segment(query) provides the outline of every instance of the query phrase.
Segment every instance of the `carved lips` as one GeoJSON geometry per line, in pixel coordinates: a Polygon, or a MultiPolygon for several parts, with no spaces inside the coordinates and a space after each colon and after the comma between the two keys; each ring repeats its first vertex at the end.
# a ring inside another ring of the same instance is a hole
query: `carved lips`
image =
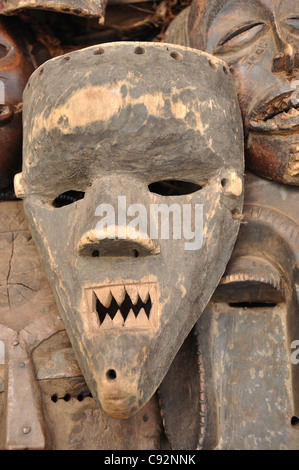
{"type": "Polygon", "coordinates": [[[110,329],[120,329],[124,328],[131,329],[152,329],[156,327],[158,314],[157,289],[156,283],[152,282],[146,283],[135,283],[108,285],[85,289],[85,294],[89,312],[97,314],[98,321],[98,325],[101,330],[110,329]]]}
{"type": "Polygon", "coordinates": [[[284,87],[279,90],[269,93],[267,97],[254,108],[249,118],[249,130],[257,132],[277,133],[284,132],[293,132],[298,131],[299,125],[299,105],[298,100],[292,100],[293,94],[298,94],[298,90],[291,89],[288,87],[284,87]]]}

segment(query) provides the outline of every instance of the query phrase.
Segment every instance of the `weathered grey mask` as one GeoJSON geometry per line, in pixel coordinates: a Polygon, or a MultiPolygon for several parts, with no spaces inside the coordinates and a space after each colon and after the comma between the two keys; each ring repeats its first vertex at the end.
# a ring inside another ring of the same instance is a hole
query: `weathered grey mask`
{"type": "Polygon", "coordinates": [[[200,51],[164,44],[128,43],[108,44],[89,48],[49,61],[32,75],[24,95],[24,151],[23,172],[15,178],[17,196],[22,197],[32,233],[80,365],[92,394],[109,416],[126,419],[139,410],[151,397],[163,379],[175,355],[214,291],[224,271],[236,239],[242,207],[243,147],[241,118],[232,79],[224,63],[200,51]]]}

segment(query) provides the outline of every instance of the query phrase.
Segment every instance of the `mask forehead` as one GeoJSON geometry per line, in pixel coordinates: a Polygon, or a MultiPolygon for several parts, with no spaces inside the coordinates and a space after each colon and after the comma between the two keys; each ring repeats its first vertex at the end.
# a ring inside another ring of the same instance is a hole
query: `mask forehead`
{"type": "Polygon", "coordinates": [[[31,78],[24,95],[24,107],[26,107],[28,119],[24,121],[24,174],[33,191],[51,192],[54,178],[58,185],[75,174],[80,186],[89,186],[96,174],[114,172],[128,173],[149,183],[154,173],[156,178],[174,177],[190,178],[201,184],[216,174],[221,167],[235,166],[239,171],[241,163],[238,157],[242,136],[239,125],[239,115],[232,82],[224,63],[220,62],[212,68],[209,55],[182,48],[172,53],[160,45],[146,45],[142,54],[138,54],[134,44],[118,43],[100,48],[89,48],[84,51],[50,61],[31,78]],[[236,129],[235,139],[223,139],[222,129],[229,131],[230,126],[236,129]],[[63,84],[59,77],[63,71],[63,84]],[[87,137],[82,143],[82,134],[87,137]],[[210,94],[206,100],[206,89],[210,94]]]}
{"type": "Polygon", "coordinates": [[[24,155],[23,174],[16,179],[16,192],[25,199],[25,208],[34,240],[37,245],[79,363],[93,396],[108,415],[119,418],[128,418],[138,411],[151,397],[161,382],[172,360],[218,284],[233,247],[240,223],[239,215],[242,208],[243,144],[241,119],[232,79],[224,63],[204,53],[187,48],[148,43],[115,43],[89,48],[48,62],[32,76],[24,95],[24,155]],[[189,229],[203,234],[202,248],[186,248],[184,239],[175,232],[180,223],[175,211],[186,211],[186,206],[192,212],[189,229]],[[166,215],[164,219],[176,221],[168,233],[154,233],[146,222],[151,219],[151,210],[158,205],[162,209],[172,207],[173,213],[166,215]],[[150,184],[163,183],[198,183],[195,191],[169,196],[158,190],[152,191],[150,184]],[[59,208],[53,202],[58,195],[71,189],[83,192],[84,198],[59,208]],[[128,220],[123,219],[123,205],[124,198],[132,217],[136,208],[146,217],[133,230],[128,220]],[[110,207],[115,216],[101,229],[97,223],[102,210],[110,212],[110,207]],[[203,207],[205,215],[196,217],[194,211],[203,207]],[[202,228],[197,227],[196,218],[203,221],[202,228]],[[61,69],[66,71],[61,81],[61,69]]]}

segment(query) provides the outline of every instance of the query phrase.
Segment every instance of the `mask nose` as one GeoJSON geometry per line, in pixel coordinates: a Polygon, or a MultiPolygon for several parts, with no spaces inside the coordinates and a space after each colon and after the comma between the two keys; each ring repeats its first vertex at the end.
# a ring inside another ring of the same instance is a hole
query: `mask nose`
{"type": "Polygon", "coordinates": [[[283,51],[278,54],[274,57],[273,61],[272,72],[284,72],[289,75],[293,74],[295,70],[299,68],[299,51],[296,51],[294,45],[287,42],[284,46],[283,51]]]}
{"type": "Polygon", "coordinates": [[[97,227],[83,234],[77,246],[77,251],[80,256],[105,257],[134,257],[154,255],[160,253],[160,248],[157,242],[153,240],[145,233],[143,233],[127,225],[123,226],[111,225],[106,228],[97,227]]]}
{"type": "Polygon", "coordinates": [[[151,234],[150,212],[149,205],[151,201],[147,184],[135,178],[125,175],[120,179],[118,174],[109,174],[94,181],[85,198],[86,207],[83,213],[80,231],[80,238],[77,243],[76,248],[79,256],[90,257],[136,257],[148,256],[160,253],[160,246],[156,237],[151,234]],[[113,195],[111,188],[115,188],[113,195]]]}

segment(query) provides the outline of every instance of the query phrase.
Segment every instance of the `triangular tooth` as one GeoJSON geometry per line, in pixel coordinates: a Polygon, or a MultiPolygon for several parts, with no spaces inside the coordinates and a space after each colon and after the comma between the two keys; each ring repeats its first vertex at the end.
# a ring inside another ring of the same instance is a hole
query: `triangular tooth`
{"type": "Polygon", "coordinates": [[[148,299],[149,295],[149,288],[148,284],[138,285],[138,293],[140,297],[144,304],[145,303],[146,303],[148,299]]]}
{"type": "Polygon", "coordinates": [[[125,298],[126,293],[125,288],[123,285],[120,285],[116,286],[111,286],[110,288],[113,296],[119,306],[121,305],[125,298]]]}
{"type": "Polygon", "coordinates": [[[124,325],[124,319],[119,309],[113,319],[113,325],[119,327],[125,326],[124,325]]]}
{"type": "Polygon", "coordinates": [[[108,315],[110,314],[106,314],[105,318],[103,322],[100,326],[101,329],[106,329],[113,328],[113,322],[110,316],[108,315]]]}
{"type": "Polygon", "coordinates": [[[135,315],[132,309],[130,309],[129,313],[125,322],[125,326],[128,328],[132,328],[137,326],[137,323],[135,315]]]}
{"type": "Polygon", "coordinates": [[[111,291],[109,287],[106,287],[102,288],[94,289],[96,296],[104,307],[109,308],[111,304],[112,298],[112,296],[111,291]]]}
{"type": "Polygon", "coordinates": [[[132,284],[126,286],[126,290],[134,306],[135,304],[136,306],[138,299],[138,290],[136,285],[132,284]]]}
{"type": "Polygon", "coordinates": [[[144,309],[142,308],[138,314],[136,319],[138,327],[148,327],[149,325],[149,321],[144,309]]]}

